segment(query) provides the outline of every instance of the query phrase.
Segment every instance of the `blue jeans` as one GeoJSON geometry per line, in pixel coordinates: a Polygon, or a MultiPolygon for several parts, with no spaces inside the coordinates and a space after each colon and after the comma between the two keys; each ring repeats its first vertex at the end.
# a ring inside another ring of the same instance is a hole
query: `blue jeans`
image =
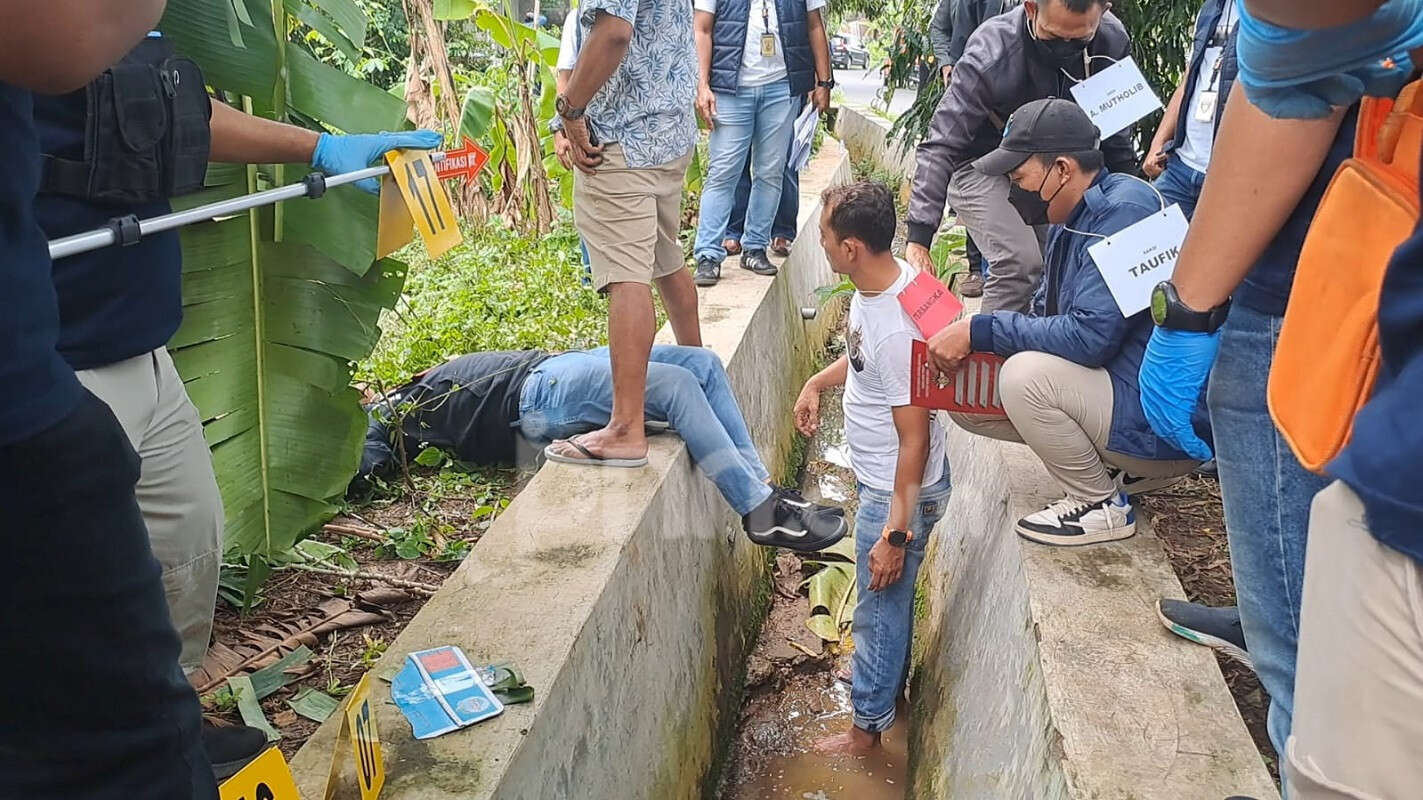
{"type": "Polygon", "coordinates": [[[907,679],[911,653],[916,579],[923,560],[930,533],[944,513],[951,489],[949,469],[946,463],[939,482],[923,487],[910,526],[914,538],[907,544],[902,576],[894,584],[878,591],[870,591],[870,550],[880,538],[890,514],[891,493],[858,484],[858,510],[855,521],[856,571],[858,600],[853,617],[854,652],[852,659],[852,684],[851,697],[854,725],[862,730],[876,732],[888,729],[895,722],[897,698],[901,695],[907,679]]]}
{"type": "Polygon", "coordinates": [[[708,258],[720,262],[727,257],[723,243],[734,203],[737,182],[749,159],[753,179],[745,216],[746,224],[741,238],[743,250],[764,250],[769,244],[772,221],[779,203],[793,125],[793,105],[788,82],[780,81],[763,86],[739,89],[735,94],[716,92],[717,116],[710,136],[707,174],[704,179],[694,256],[698,259],[708,258]]]}
{"type": "Polygon", "coordinates": [[[1266,727],[1278,753],[1283,753],[1291,725],[1296,658],[1309,512],[1313,496],[1327,485],[1329,480],[1304,470],[1274,425],[1266,405],[1266,385],[1283,318],[1234,304],[1222,329],[1219,353],[1211,375],[1207,397],[1212,426],[1235,586],[1243,631],[1255,669],[1271,699],[1266,727]]]}
{"type": "MultiPolygon", "coordinates": [[[[668,423],[682,436],[695,463],[714,483],[731,507],[743,516],[770,497],[769,476],[755,448],[719,357],[704,348],[661,345],[652,347],[645,394],[645,418],[668,423]]],[[[611,417],[613,387],[608,347],[593,350],[568,352],[546,360],[529,375],[521,391],[519,427],[526,437],[540,443],[604,427],[611,417]]]]}
{"type": "Polygon", "coordinates": [[[1169,155],[1165,170],[1157,177],[1153,184],[1168,204],[1179,204],[1184,215],[1188,221],[1193,217],[1194,211],[1205,180],[1205,174],[1197,171],[1183,162],[1175,153],[1169,155]]]}
{"type": "MultiPolygon", "coordinates": [[[[792,240],[796,237],[799,205],[799,172],[791,168],[788,161],[783,174],[780,195],[770,233],[771,237],[792,240]]],[[[740,241],[743,237],[745,222],[752,187],[751,166],[749,158],[737,185],[733,207],[724,239],[740,241]]],[[[793,98],[792,121],[800,114],[804,107],[806,100],[804,96],[793,98]]],[[[788,143],[787,154],[788,159],[790,147],[788,143]]]]}

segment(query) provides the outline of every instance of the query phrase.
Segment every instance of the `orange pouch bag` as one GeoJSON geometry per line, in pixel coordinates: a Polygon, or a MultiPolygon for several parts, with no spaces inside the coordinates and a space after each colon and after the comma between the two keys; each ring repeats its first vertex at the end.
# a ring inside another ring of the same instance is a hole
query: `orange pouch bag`
{"type": "Polygon", "coordinates": [[[1404,88],[1396,100],[1367,98],[1360,108],[1354,155],[1340,166],[1323,196],[1305,240],[1269,376],[1267,399],[1271,416],[1302,465],[1318,473],[1350,442],[1355,414],[1371,396],[1379,365],[1378,316],[1383,277],[1395,249],[1412,233],[1419,217],[1418,182],[1419,152],[1423,142],[1423,93],[1417,80],[1404,88]]]}

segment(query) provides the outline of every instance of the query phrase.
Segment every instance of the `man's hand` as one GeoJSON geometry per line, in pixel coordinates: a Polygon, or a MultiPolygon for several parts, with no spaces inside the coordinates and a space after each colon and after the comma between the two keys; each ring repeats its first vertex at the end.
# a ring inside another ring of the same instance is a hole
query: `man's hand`
{"type": "Polygon", "coordinates": [[[944,64],[941,68],[941,77],[943,84],[947,87],[950,83],[953,66],[949,64],[944,64]]]}
{"type": "Polygon", "coordinates": [[[958,367],[959,363],[971,353],[971,316],[952,323],[929,339],[928,344],[930,360],[941,373],[950,374],[958,367]]]}
{"type": "MultiPolygon", "coordinates": [[[[321,134],[312,153],[311,165],[327,175],[334,175],[360,170],[368,167],[388,151],[398,149],[433,149],[439,147],[443,140],[441,134],[428,130],[418,130],[406,132],[383,132],[376,134],[337,135],[326,133],[321,134]]],[[[379,194],[379,179],[372,178],[357,182],[357,186],[368,193],[379,194]]]]}
{"type": "Polygon", "coordinates": [[[937,271],[928,248],[923,245],[915,243],[908,243],[905,250],[905,258],[911,265],[922,271],[926,271],[933,274],[937,271]]]}
{"type": "Polygon", "coordinates": [[[565,133],[561,129],[554,132],[554,152],[560,163],[567,169],[572,170],[573,166],[572,146],[565,133]]]}
{"type": "Polygon", "coordinates": [[[715,94],[708,84],[701,84],[698,89],[696,100],[696,110],[709,129],[715,126],[716,107],[715,94]]]}
{"type": "Polygon", "coordinates": [[[829,109],[830,103],[830,90],[825,87],[818,86],[811,92],[811,103],[819,112],[824,113],[829,109]]]}
{"type": "Polygon", "coordinates": [[[1199,333],[1157,327],[1153,332],[1143,357],[1139,373],[1140,401],[1146,418],[1156,434],[1192,458],[1204,461],[1212,457],[1211,448],[1195,434],[1191,419],[1207,380],[1219,346],[1219,333],[1199,333]]]}
{"type": "Polygon", "coordinates": [[[793,414],[795,427],[803,435],[809,437],[814,435],[818,431],[820,416],[820,391],[813,378],[805,383],[794,405],[793,414]]]}
{"type": "Polygon", "coordinates": [[[592,146],[586,118],[563,119],[563,130],[569,145],[569,154],[572,165],[587,174],[594,174],[597,168],[603,161],[603,146],[592,146]]]}
{"type": "Polygon", "coordinates": [[[1144,174],[1149,178],[1154,180],[1164,172],[1168,159],[1168,155],[1162,151],[1161,147],[1154,147],[1151,153],[1144,159],[1142,167],[1144,174]]]}
{"type": "Polygon", "coordinates": [[[886,539],[880,538],[872,547],[869,554],[870,580],[869,590],[874,591],[884,590],[899,580],[903,572],[905,548],[892,546],[886,539]]]}

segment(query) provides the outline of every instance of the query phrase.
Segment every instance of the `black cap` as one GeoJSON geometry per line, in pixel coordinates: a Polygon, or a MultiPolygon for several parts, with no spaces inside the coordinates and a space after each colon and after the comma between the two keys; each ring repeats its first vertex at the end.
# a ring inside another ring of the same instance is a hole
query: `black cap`
{"type": "Polygon", "coordinates": [[[1100,143],[1099,131],[1083,109],[1073,102],[1058,98],[1048,98],[1030,102],[1019,107],[1009,118],[1005,125],[1001,142],[998,148],[974,162],[975,168],[986,175],[1005,175],[1024,163],[1030,156],[1042,153],[1062,153],[1086,151],[1096,149],[1100,143]]]}

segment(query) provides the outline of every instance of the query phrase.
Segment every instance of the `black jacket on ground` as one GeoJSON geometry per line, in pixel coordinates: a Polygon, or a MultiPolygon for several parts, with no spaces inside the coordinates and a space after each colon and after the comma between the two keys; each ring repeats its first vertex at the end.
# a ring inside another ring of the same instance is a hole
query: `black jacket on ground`
{"type": "MultiPolygon", "coordinates": [[[[956,62],[950,83],[935,113],[928,135],[918,147],[911,200],[907,219],[908,241],[929,246],[942,220],[949,182],[954,173],[996,148],[1005,122],[1015,110],[1027,102],[1050,97],[1072,98],[1070,86],[1128,56],[1130,39],[1120,21],[1109,12],[1104,14],[1095,37],[1086,50],[1091,69],[1079,61],[1063,67],[1042,59],[1028,31],[1026,11],[1021,6],[986,22],[970,36],[963,57],[956,62]]],[[[1113,172],[1136,174],[1139,161],[1128,128],[1101,143],[1107,166],[1113,172]]]]}

